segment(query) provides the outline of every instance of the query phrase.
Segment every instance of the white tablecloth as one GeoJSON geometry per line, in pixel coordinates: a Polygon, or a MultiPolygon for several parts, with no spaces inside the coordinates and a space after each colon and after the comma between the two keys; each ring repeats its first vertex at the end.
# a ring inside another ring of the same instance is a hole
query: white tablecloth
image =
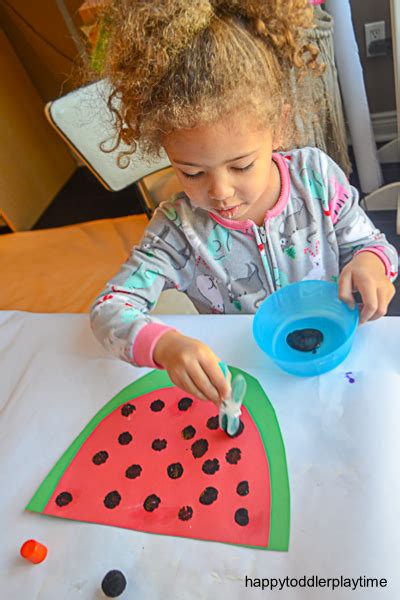
{"type": "Polygon", "coordinates": [[[289,553],[282,553],[149,534],[105,526],[57,519],[24,511],[24,507],[55,462],[101,406],[132,381],[146,373],[107,355],[91,334],[86,315],[42,315],[4,311],[0,315],[0,465],[1,491],[0,597],[9,600],[100,599],[99,584],[108,569],[123,570],[129,583],[123,598],[146,600],[241,599],[267,597],[289,599],[400,599],[399,559],[400,555],[400,318],[386,318],[359,328],[351,355],[341,366],[320,378],[296,378],[282,373],[266,359],[251,337],[252,316],[165,316],[163,321],[210,344],[221,358],[257,377],[274,405],[286,447],[291,494],[291,533],[289,553]],[[357,590],[294,587],[272,592],[249,586],[264,578],[286,578],[289,586],[297,579],[314,576],[322,578],[360,578],[357,590]],[[46,562],[33,566],[18,556],[21,543],[31,537],[46,544],[49,550],[46,562]],[[387,587],[367,589],[364,577],[387,579],[387,587]],[[351,371],[354,383],[345,374],[351,371]]]}

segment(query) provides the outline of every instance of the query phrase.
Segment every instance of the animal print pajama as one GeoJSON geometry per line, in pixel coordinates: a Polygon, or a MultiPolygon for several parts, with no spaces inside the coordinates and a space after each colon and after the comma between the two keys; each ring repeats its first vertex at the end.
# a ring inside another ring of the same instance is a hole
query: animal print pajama
{"type": "Polygon", "coordinates": [[[275,153],[273,158],[279,169],[281,180],[280,196],[275,206],[266,213],[264,224],[259,228],[252,220],[233,221],[191,206],[189,198],[183,193],[160,205],[151,220],[139,245],[133,248],[129,258],[99,296],[92,307],[91,322],[96,337],[117,356],[135,365],[157,367],[152,356],[156,342],[168,328],[150,314],[163,290],[175,288],[186,293],[200,313],[231,314],[254,313],[265,298],[281,287],[300,280],[314,279],[337,282],[341,270],[357,253],[367,251],[375,253],[384,263],[387,275],[392,280],[397,276],[398,254],[359,206],[357,190],[350,185],[341,169],[323,152],[314,148],[304,148],[285,153],[275,153]]]}

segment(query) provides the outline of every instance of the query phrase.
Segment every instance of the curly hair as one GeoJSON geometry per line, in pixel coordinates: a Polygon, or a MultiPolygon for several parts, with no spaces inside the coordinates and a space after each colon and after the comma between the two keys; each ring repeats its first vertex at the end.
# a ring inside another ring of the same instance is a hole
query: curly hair
{"type": "Polygon", "coordinates": [[[306,75],[312,73],[320,74],[323,67],[318,61],[318,49],[307,41],[306,31],[314,27],[313,9],[306,0],[195,0],[112,0],[102,21],[106,28],[107,48],[100,74],[111,83],[111,92],[107,100],[109,108],[115,116],[116,140],[112,151],[119,147],[122,140],[129,148],[119,153],[119,163],[135,153],[138,141],[145,156],[159,156],[164,137],[176,129],[189,129],[202,124],[210,124],[237,110],[245,110],[246,114],[254,115],[256,123],[277,130],[286,104],[291,107],[286,123],[282,147],[296,145],[295,124],[296,114],[311,110],[307,89],[311,86],[306,75]]]}

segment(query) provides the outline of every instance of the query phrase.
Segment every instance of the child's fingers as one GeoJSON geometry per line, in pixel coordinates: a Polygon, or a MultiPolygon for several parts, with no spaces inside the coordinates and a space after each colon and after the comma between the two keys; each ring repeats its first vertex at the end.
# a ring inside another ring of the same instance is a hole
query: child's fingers
{"type": "Polygon", "coordinates": [[[209,397],[203,393],[201,389],[196,385],[188,373],[186,372],[181,372],[179,376],[174,376],[174,378],[171,377],[171,379],[176,386],[183,390],[187,393],[199,399],[204,401],[208,401],[209,397]]]}
{"type": "MultiPolygon", "coordinates": [[[[186,390],[190,386],[193,394],[201,400],[210,400],[215,404],[219,404],[219,395],[217,390],[214,386],[198,359],[192,361],[187,367],[183,369],[179,374],[180,379],[184,382],[186,390]]],[[[210,358],[208,358],[208,362],[205,358],[205,362],[206,366],[210,362],[210,358]]]]}
{"type": "MultiPolygon", "coordinates": [[[[204,399],[209,400],[216,404],[219,404],[219,395],[218,391],[210,379],[209,374],[201,362],[194,361],[189,370],[188,369],[188,374],[193,384],[201,393],[204,399]]],[[[208,364],[206,361],[206,368],[208,364]]]]}
{"type": "Polygon", "coordinates": [[[349,308],[353,309],[355,304],[352,287],[352,274],[351,270],[344,269],[341,274],[339,280],[338,284],[339,290],[338,289],[339,298],[349,306],[349,308]]]}
{"type": "Polygon", "coordinates": [[[388,306],[394,295],[394,286],[388,286],[384,288],[378,288],[377,293],[378,305],[377,309],[375,313],[369,320],[376,320],[383,316],[387,313],[388,306]]]}
{"type": "Polygon", "coordinates": [[[217,391],[218,397],[218,402],[223,401],[227,397],[230,392],[230,378],[231,380],[229,369],[226,377],[224,375],[220,366],[217,358],[214,360],[202,361],[201,365],[207,376],[211,382],[213,386],[217,391]]]}
{"type": "Polygon", "coordinates": [[[363,302],[363,304],[360,316],[360,324],[363,324],[372,318],[377,312],[379,304],[378,301],[378,295],[376,287],[370,285],[366,285],[360,284],[359,289],[363,302]]]}

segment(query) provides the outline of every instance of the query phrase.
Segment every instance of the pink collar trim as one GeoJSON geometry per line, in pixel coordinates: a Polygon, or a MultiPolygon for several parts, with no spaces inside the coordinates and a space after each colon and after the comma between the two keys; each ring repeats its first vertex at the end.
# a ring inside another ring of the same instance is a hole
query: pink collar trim
{"type": "MultiPolygon", "coordinates": [[[[264,223],[268,220],[280,214],[285,208],[289,200],[290,188],[290,180],[288,166],[283,156],[277,153],[273,153],[272,157],[278,167],[281,181],[281,188],[279,197],[273,208],[267,211],[264,218],[264,223]]],[[[246,230],[253,227],[256,224],[250,219],[239,221],[233,221],[229,219],[225,219],[208,211],[208,214],[212,219],[226,228],[236,230],[246,230]]]]}

